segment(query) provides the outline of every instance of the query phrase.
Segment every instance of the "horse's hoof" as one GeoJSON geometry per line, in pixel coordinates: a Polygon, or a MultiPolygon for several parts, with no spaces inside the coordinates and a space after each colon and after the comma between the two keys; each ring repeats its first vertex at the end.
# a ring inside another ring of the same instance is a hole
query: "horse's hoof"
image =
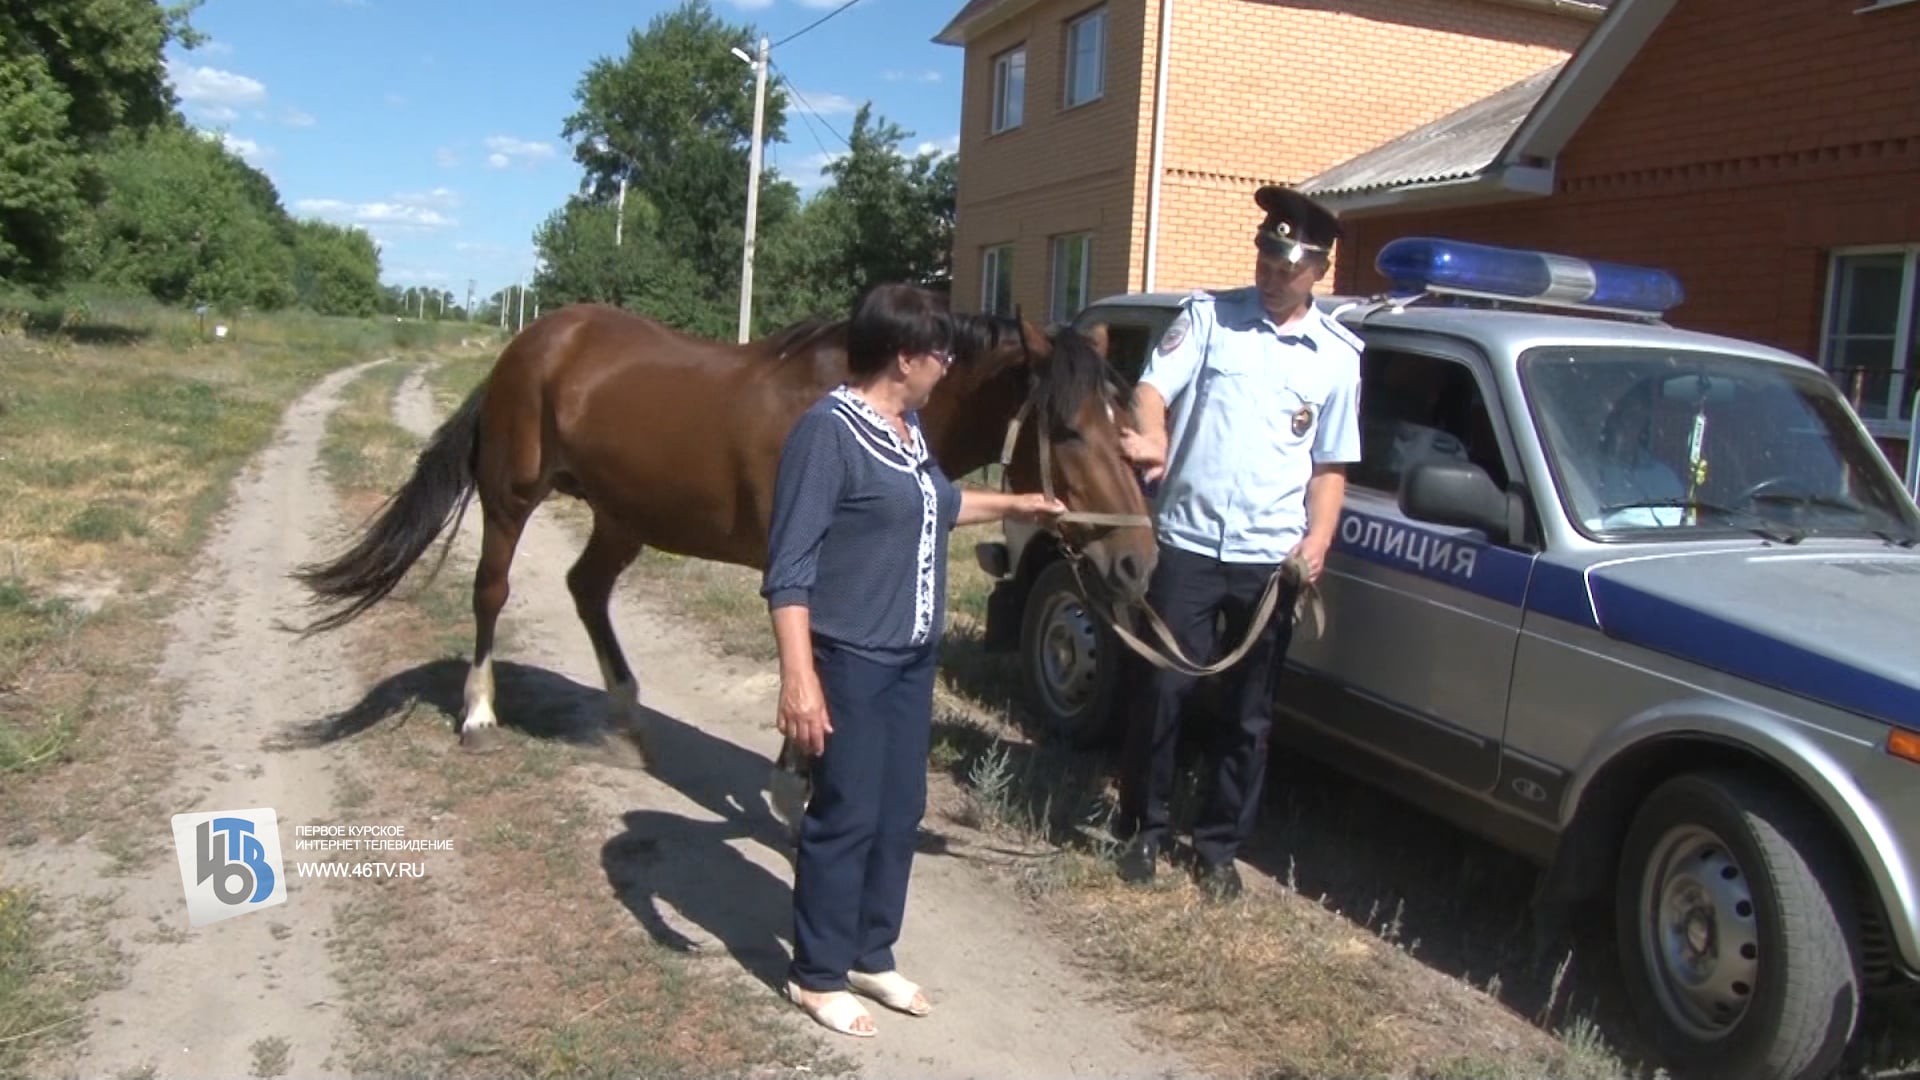
{"type": "Polygon", "coordinates": [[[494,752],[505,748],[506,742],[504,737],[497,727],[487,726],[462,730],[459,743],[464,751],[477,754],[494,752]]]}

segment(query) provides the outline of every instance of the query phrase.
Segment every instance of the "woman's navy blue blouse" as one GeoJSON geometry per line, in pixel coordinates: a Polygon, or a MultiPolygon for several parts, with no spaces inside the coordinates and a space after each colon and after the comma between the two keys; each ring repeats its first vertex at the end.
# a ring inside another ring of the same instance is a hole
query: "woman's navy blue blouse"
{"type": "Polygon", "coordinates": [[[809,608],[812,634],[860,651],[884,656],[919,649],[939,641],[945,620],[948,536],[957,521],[962,494],[930,455],[915,413],[905,418],[914,440],[906,445],[889,422],[844,385],[831,392],[801,415],[785,441],[778,469],[762,593],[771,609],[798,604],[809,608]]]}

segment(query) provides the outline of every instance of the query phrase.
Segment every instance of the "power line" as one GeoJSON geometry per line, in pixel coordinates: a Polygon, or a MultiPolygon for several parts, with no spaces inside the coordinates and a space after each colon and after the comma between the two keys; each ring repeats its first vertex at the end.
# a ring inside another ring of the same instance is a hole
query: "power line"
{"type": "Polygon", "coordinates": [[[819,19],[793,34],[774,43],[774,49],[782,46],[802,36],[854,5],[860,0],[847,0],[843,4],[819,19]]]}
{"type": "MultiPolygon", "coordinates": [[[[833,127],[818,110],[810,105],[791,80],[778,65],[770,60],[770,64],[780,75],[786,89],[794,95],[805,111],[802,115],[803,122],[806,122],[805,113],[810,113],[850,151],[851,147],[850,141],[833,127]]],[[[811,122],[807,123],[811,132],[811,122]]],[[[821,150],[825,152],[823,145],[821,150]]]]}

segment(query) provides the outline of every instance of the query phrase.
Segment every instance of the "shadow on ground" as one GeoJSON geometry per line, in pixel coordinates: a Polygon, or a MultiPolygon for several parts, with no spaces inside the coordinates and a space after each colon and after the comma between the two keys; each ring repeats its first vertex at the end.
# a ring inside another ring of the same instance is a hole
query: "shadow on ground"
{"type": "MultiPolygon", "coordinates": [[[[1308,757],[1276,732],[1262,811],[1253,838],[1241,853],[1242,864],[1405,949],[1429,968],[1477,987],[1535,1025],[1556,1033],[1578,1017],[1593,1023],[1625,1064],[1650,1071],[1650,1051],[1632,1018],[1613,938],[1611,905],[1604,899],[1561,911],[1537,910],[1531,901],[1538,877],[1533,865],[1393,795],[1308,757]]],[[[1012,700],[1011,716],[1031,743],[1007,743],[958,717],[944,717],[936,724],[936,763],[981,799],[981,780],[1000,777],[1001,790],[983,793],[1017,823],[1039,830],[1049,841],[1111,856],[1115,845],[1107,830],[1118,763],[1117,738],[1089,751],[1052,745],[1024,719],[1017,692],[1017,657],[987,651],[977,638],[960,636],[949,645],[955,659],[942,670],[956,690],[990,704],[1012,700]]],[[[1899,1063],[1920,1062],[1920,992],[1871,1000],[1843,1076],[1920,1077],[1920,1071],[1884,1072],[1899,1063]]],[[[1193,766],[1198,748],[1214,731],[1205,699],[1192,704],[1183,723],[1181,785],[1175,800],[1176,831],[1190,822],[1202,788],[1193,766]]]]}

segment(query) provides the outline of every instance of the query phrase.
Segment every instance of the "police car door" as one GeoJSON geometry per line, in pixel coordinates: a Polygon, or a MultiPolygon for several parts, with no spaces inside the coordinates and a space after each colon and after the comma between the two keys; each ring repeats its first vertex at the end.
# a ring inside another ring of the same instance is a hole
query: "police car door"
{"type": "Polygon", "coordinates": [[[1498,407],[1483,360],[1432,354],[1430,340],[1414,347],[1382,347],[1391,334],[1371,335],[1362,359],[1362,462],[1349,467],[1345,511],[1322,584],[1327,621],[1322,637],[1296,634],[1278,696],[1280,708],[1340,736],[1476,793],[1492,789],[1496,780],[1530,553],[1491,545],[1480,531],[1411,520],[1398,507],[1399,482],[1411,466],[1423,460],[1460,460],[1481,466],[1502,488],[1518,470],[1498,407]]]}

